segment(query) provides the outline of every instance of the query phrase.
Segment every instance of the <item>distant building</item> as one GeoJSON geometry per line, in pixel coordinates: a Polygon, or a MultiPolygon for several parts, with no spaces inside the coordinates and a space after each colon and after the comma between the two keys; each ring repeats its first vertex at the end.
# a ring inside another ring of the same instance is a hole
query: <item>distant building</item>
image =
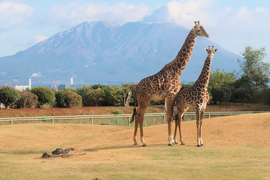
{"type": "Polygon", "coordinates": [[[29,85],[15,85],[15,90],[24,91],[28,89],[31,90],[31,79],[29,79],[29,85]]]}
{"type": "Polygon", "coordinates": [[[0,109],[1,109],[5,108],[4,104],[0,103],[0,109]]]}
{"type": "Polygon", "coordinates": [[[59,90],[63,90],[67,89],[76,90],[77,86],[74,84],[73,83],[73,78],[71,78],[70,81],[72,83],[68,84],[62,84],[58,85],[57,89],[59,90]]]}

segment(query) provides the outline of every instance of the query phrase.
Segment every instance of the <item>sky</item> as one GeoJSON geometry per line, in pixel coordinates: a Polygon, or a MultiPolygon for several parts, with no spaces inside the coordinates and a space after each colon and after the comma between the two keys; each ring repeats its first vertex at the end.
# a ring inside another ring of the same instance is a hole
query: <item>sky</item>
{"type": "Polygon", "coordinates": [[[270,0],[179,0],[175,1],[169,0],[109,0],[105,1],[97,0],[6,0],[0,0],[0,57],[11,55],[24,50],[49,37],[61,31],[64,31],[77,25],[85,21],[108,21],[122,25],[128,22],[142,21],[146,19],[153,19],[153,22],[173,22],[185,27],[187,29],[191,29],[195,21],[199,20],[210,36],[209,40],[234,53],[240,55],[244,51],[246,46],[250,46],[256,49],[266,48],[267,55],[263,60],[270,63],[270,0]]]}

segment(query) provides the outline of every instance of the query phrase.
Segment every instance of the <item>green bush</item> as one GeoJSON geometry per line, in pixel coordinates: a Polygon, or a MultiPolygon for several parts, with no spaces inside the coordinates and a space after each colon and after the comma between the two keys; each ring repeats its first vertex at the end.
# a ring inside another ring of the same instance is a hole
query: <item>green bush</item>
{"type": "Polygon", "coordinates": [[[261,102],[263,102],[265,104],[270,105],[270,87],[266,88],[265,88],[261,90],[260,94],[261,98],[260,96],[261,102]]]}
{"type": "Polygon", "coordinates": [[[82,105],[82,97],[75,92],[74,92],[70,90],[65,90],[63,91],[59,91],[55,93],[56,101],[56,106],[59,107],[71,108],[74,107],[81,107],[82,105]]]}
{"type": "Polygon", "coordinates": [[[24,91],[22,92],[18,92],[18,93],[21,97],[16,103],[17,108],[33,108],[37,106],[38,104],[38,99],[37,95],[34,94],[28,91],[24,91]]]}
{"type": "Polygon", "coordinates": [[[117,111],[113,111],[113,114],[123,114],[123,111],[119,110],[115,110],[117,111]]]}
{"type": "Polygon", "coordinates": [[[89,89],[85,94],[84,93],[82,97],[83,105],[86,106],[96,106],[101,105],[104,100],[105,94],[103,89],[99,88],[97,89],[89,89]]]}
{"type": "Polygon", "coordinates": [[[55,101],[55,94],[52,89],[51,89],[47,87],[36,87],[31,90],[32,93],[37,95],[39,103],[39,106],[42,107],[42,105],[46,104],[51,107],[54,105],[55,101]]]}
{"type": "Polygon", "coordinates": [[[10,87],[3,87],[1,88],[0,89],[0,103],[3,103],[7,109],[11,107],[9,106],[14,103],[20,99],[21,97],[17,92],[17,91],[10,87]]]}

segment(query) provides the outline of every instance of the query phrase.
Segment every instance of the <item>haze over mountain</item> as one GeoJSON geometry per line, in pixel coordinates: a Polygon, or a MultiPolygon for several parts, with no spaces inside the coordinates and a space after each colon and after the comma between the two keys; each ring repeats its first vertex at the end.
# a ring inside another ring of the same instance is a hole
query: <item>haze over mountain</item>
{"type": "MultiPolygon", "coordinates": [[[[11,81],[18,78],[18,82],[27,82],[30,77],[32,77],[32,82],[40,84],[49,83],[53,81],[67,81],[73,76],[75,84],[95,84],[99,83],[106,84],[115,84],[136,82],[137,83],[143,78],[157,73],[164,65],[173,60],[182,46],[189,30],[172,23],[151,23],[137,22],[127,23],[120,26],[105,22],[100,21],[96,22],[84,22],[73,28],[56,34],[49,38],[23,51],[18,52],[14,55],[0,58],[0,80],[5,81],[11,81]]],[[[211,70],[218,68],[229,72],[240,69],[236,60],[241,57],[226,50],[215,43],[211,42],[211,33],[209,39],[201,37],[197,38],[194,50],[191,58],[180,80],[185,83],[196,80],[200,73],[207,54],[204,49],[211,45],[219,49],[213,60],[211,70]]]]}

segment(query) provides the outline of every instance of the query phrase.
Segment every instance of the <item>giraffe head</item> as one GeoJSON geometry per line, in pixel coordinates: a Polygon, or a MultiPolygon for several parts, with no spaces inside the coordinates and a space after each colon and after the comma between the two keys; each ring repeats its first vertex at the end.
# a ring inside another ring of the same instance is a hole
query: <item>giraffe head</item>
{"type": "Polygon", "coordinates": [[[218,49],[214,49],[214,47],[213,45],[211,49],[209,45],[208,49],[205,48],[206,52],[207,52],[209,57],[212,58],[213,58],[213,57],[215,53],[218,49]]]}
{"type": "Polygon", "coordinates": [[[205,30],[202,24],[201,26],[199,21],[195,21],[194,24],[195,22],[195,26],[193,28],[194,33],[196,37],[199,36],[200,36],[208,38],[211,37],[209,35],[205,30]]]}

